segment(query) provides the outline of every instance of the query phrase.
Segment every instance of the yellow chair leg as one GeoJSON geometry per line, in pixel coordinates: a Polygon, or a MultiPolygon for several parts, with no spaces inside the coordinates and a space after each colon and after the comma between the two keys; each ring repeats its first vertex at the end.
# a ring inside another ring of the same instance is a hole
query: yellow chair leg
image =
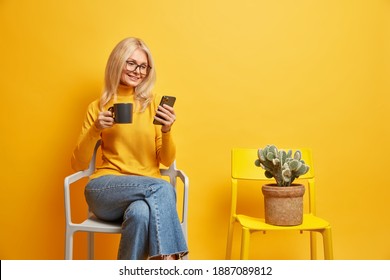
{"type": "Polygon", "coordinates": [[[250,231],[248,228],[244,227],[242,228],[241,247],[241,252],[240,259],[243,260],[248,260],[249,258],[250,237],[250,231]]]}
{"type": "Polygon", "coordinates": [[[317,258],[317,239],[316,232],[311,231],[310,234],[310,244],[311,260],[316,260],[317,258]]]}
{"type": "Polygon", "coordinates": [[[229,225],[227,241],[226,252],[226,257],[225,255],[226,260],[230,260],[231,259],[232,247],[233,237],[234,225],[234,221],[231,221],[229,225]]]}
{"type": "Polygon", "coordinates": [[[324,255],[324,259],[328,260],[332,260],[334,259],[333,254],[333,246],[332,241],[331,228],[329,227],[323,231],[323,239],[324,255]]]}

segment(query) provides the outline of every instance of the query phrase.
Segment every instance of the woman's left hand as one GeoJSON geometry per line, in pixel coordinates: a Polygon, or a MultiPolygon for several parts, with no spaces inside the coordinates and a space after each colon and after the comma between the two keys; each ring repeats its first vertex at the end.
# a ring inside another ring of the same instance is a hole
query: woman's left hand
{"type": "Polygon", "coordinates": [[[175,116],[174,108],[168,105],[164,104],[163,106],[160,105],[157,110],[155,119],[161,123],[162,125],[161,131],[164,133],[168,132],[170,131],[172,126],[176,119],[176,114],[175,116]]]}

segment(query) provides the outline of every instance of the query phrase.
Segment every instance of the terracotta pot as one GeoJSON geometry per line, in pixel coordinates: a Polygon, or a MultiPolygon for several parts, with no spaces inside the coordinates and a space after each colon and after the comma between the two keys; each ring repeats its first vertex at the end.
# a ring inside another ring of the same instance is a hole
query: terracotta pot
{"type": "Polygon", "coordinates": [[[262,186],[262,191],[264,196],[265,216],[265,222],[269,224],[281,226],[289,226],[298,225],[302,223],[303,217],[303,196],[305,192],[305,187],[300,184],[292,184],[291,186],[283,187],[278,186],[275,184],[267,184],[262,186]]]}

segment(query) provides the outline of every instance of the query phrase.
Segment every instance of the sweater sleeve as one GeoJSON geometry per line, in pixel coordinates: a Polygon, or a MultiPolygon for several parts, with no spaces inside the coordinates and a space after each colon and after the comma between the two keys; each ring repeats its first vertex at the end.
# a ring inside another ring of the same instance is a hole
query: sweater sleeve
{"type": "MultiPolygon", "coordinates": [[[[176,155],[176,148],[171,131],[164,133],[162,133],[161,129],[161,125],[157,125],[155,126],[156,132],[156,152],[157,160],[161,163],[167,167],[168,167],[172,164],[175,159],[176,155]]],[[[154,111],[157,111],[158,107],[161,97],[161,95],[157,95],[154,99],[154,111]]]]}
{"type": "Polygon", "coordinates": [[[172,137],[172,132],[162,133],[160,129],[160,133],[161,133],[157,139],[157,157],[159,161],[159,162],[168,167],[172,164],[175,159],[176,153],[176,147],[172,137]]]}
{"type": "Polygon", "coordinates": [[[95,100],[88,106],[87,113],[84,120],[79,138],[76,146],[74,150],[71,158],[71,162],[72,168],[76,171],[84,170],[88,168],[90,160],[91,160],[96,143],[100,138],[100,132],[94,124],[99,112],[98,105],[98,101],[95,100]]]}

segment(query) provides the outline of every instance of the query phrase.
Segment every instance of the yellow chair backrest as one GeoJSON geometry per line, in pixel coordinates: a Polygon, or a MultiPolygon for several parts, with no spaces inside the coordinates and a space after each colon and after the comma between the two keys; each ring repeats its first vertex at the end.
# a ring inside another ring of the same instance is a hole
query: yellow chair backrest
{"type": "MultiPolygon", "coordinates": [[[[264,175],[265,170],[255,165],[255,162],[258,158],[258,149],[250,148],[233,148],[232,151],[232,157],[231,176],[233,188],[233,195],[236,200],[237,192],[237,180],[256,180],[268,182],[275,182],[275,180],[268,178],[264,175]]],[[[314,174],[314,170],[311,150],[306,148],[301,148],[297,149],[292,149],[293,155],[296,150],[300,150],[302,154],[302,158],[309,167],[309,171],[305,174],[299,177],[297,180],[307,180],[308,183],[307,194],[309,206],[309,213],[315,214],[316,210],[315,203],[314,174]]],[[[287,151],[291,149],[281,149],[279,149],[287,151]]]]}
{"type": "MultiPolygon", "coordinates": [[[[265,177],[264,172],[262,168],[255,165],[255,162],[258,158],[257,153],[259,149],[234,148],[232,151],[232,161],[231,172],[232,178],[238,179],[249,180],[265,180],[269,181],[270,179],[265,177]]],[[[300,150],[302,154],[302,158],[309,167],[310,167],[309,172],[298,178],[303,179],[309,179],[314,178],[314,171],[311,150],[304,148],[300,149],[292,149],[293,155],[296,150],[300,150]]],[[[280,149],[283,150],[290,150],[288,149],[280,149]]]]}

